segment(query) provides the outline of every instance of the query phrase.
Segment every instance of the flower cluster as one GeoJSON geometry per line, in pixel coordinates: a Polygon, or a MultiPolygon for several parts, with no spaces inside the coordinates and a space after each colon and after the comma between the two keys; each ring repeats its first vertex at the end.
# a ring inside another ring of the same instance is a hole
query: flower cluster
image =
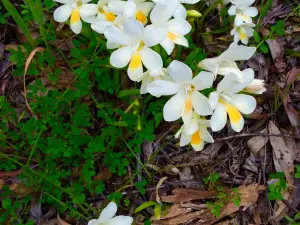
{"type": "Polygon", "coordinates": [[[239,132],[243,129],[244,123],[243,114],[251,114],[256,109],[256,101],[252,94],[260,94],[265,90],[263,80],[254,79],[254,72],[251,68],[241,71],[238,67],[236,61],[246,60],[252,57],[256,50],[256,48],[236,44],[239,39],[245,44],[248,40],[252,25],[252,17],[258,14],[255,7],[248,7],[255,1],[251,0],[231,0],[232,5],[229,10],[229,15],[236,15],[234,33],[239,33],[238,38],[220,56],[203,60],[198,64],[202,71],[195,76],[190,68],[182,62],[173,60],[167,68],[163,68],[163,61],[160,55],[150,48],[159,44],[169,55],[173,52],[175,45],[188,46],[188,42],[185,36],[191,31],[192,27],[186,20],[187,12],[183,4],[194,4],[200,0],[155,0],[151,2],[144,0],[99,0],[98,4],[90,4],[88,0],[55,0],[65,5],[57,8],[54,13],[54,19],[59,22],[66,22],[70,16],[70,27],[76,33],[80,33],[82,26],[81,20],[91,24],[91,29],[107,37],[107,49],[117,49],[110,55],[110,64],[117,68],[127,67],[128,76],[132,81],[141,82],[141,94],[149,93],[155,97],[172,96],[166,103],[163,109],[163,116],[166,121],[175,121],[181,118],[183,122],[181,129],[177,132],[176,137],[180,138],[180,146],[191,144],[194,149],[198,151],[203,149],[205,142],[213,143],[213,139],[208,130],[219,131],[225,127],[228,117],[233,130],[239,132]],[[216,79],[218,75],[223,79],[216,79]]]}
{"type": "Polygon", "coordinates": [[[250,37],[254,36],[253,35],[255,25],[252,21],[252,17],[254,17],[258,15],[258,11],[256,7],[251,7],[251,5],[256,1],[254,0],[231,0],[231,2],[232,6],[229,8],[228,13],[233,16],[235,15],[234,26],[233,30],[231,31],[231,35],[234,36],[234,42],[238,43],[240,40],[243,44],[247,45],[250,37]]]}

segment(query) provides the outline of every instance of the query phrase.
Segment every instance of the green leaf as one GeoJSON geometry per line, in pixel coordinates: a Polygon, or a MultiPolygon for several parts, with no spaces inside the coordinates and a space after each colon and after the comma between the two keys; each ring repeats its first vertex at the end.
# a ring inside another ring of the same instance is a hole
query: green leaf
{"type": "Polygon", "coordinates": [[[262,52],[264,53],[268,53],[269,51],[269,49],[266,43],[265,42],[259,47],[262,52]]]}
{"type": "Polygon", "coordinates": [[[135,209],[134,213],[137,213],[147,208],[158,204],[159,203],[157,203],[153,201],[148,201],[146,202],[145,202],[141,205],[135,209]]]}
{"type": "Polygon", "coordinates": [[[279,36],[281,36],[285,34],[285,21],[283,20],[278,20],[280,21],[276,22],[276,24],[271,27],[271,31],[279,36]]]}
{"type": "Polygon", "coordinates": [[[13,5],[14,4],[11,4],[10,0],[2,0],[2,2],[7,11],[8,11],[24,34],[28,42],[30,42],[32,45],[34,42],[34,41],[28,28],[28,26],[23,19],[16,9],[13,5]]]}
{"type": "Polygon", "coordinates": [[[158,221],[160,219],[161,215],[161,205],[160,204],[156,204],[154,208],[154,216],[158,221]]]}
{"type": "Polygon", "coordinates": [[[140,89],[129,89],[127,90],[123,90],[119,92],[118,97],[119,98],[125,97],[129,96],[140,95],[140,89]]]}
{"type": "Polygon", "coordinates": [[[7,198],[8,199],[4,199],[2,202],[2,207],[7,210],[9,210],[11,207],[12,203],[11,199],[7,198]]]}
{"type": "Polygon", "coordinates": [[[268,11],[271,7],[272,3],[273,0],[267,0],[266,4],[265,5],[261,7],[260,12],[260,17],[261,19],[266,16],[268,11]]]}
{"type": "Polygon", "coordinates": [[[255,42],[258,43],[262,40],[261,39],[259,34],[255,29],[253,33],[253,34],[255,42]]]}

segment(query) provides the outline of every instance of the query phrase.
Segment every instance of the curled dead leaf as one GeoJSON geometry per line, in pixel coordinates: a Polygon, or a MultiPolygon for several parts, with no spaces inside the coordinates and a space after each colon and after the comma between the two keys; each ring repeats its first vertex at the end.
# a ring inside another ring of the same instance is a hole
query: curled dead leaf
{"type": "Polygon", "coordinates": [[[13,191],[19,195],[26,195],[34,192],[34,189],[31,187],[26,187],[24,183],[16,184],[18,183],[14,183],[10,185],[9,184],[9,188],[12,192],[13,191]]]}
{"type": "Polygon", "coordinates": [[[57,225],[72,225],[66,222],[60,218],[59,213],[57,216],[57,225]]]}

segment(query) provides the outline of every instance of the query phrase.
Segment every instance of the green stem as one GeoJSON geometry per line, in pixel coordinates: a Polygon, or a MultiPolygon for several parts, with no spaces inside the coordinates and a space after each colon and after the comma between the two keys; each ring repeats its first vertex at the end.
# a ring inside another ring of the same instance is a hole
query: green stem
{"type": "Polygon", "coordinates": [[[206,9],[206,10],[203,14],[200,20],[198,25],[200,26],[198,27],[202,26],[203,23],[208,14],[218,6],[222,1],[223,0],[218,0],[215,2],[211,5],[210,5],[208,9],[206,9]]]}

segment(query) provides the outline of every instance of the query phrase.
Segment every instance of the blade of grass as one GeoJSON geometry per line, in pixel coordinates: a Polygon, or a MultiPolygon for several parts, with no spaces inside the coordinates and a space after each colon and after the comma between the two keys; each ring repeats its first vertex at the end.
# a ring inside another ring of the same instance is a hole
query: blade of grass
{"type": "Polygon", "coordinates": [[[17,10],[14,6],[10,1],[11,0],[2,0],[2,2],[7,11],[8,11],[24,34],[26,38],[29,43],[34,44],[34,41],[30,32],[27,26],[27,25],[17,10]]]}
{"type": "Polygon", "coordinates": [[[33,15],[35,20],[39,26],[40,34],[43,38],[45,34],[45,30],[43,20],[43,9],[42,5],[41,0],[26,0],[27,4],[28,4],[29,8],[33,15]]]}

